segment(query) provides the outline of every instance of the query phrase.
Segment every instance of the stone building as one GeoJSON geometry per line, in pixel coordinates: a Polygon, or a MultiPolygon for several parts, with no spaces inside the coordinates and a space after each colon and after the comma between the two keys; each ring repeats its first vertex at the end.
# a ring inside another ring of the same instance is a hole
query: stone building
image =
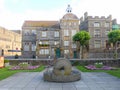
{"type": "Polygon", "coordinates": [[[23,57],[32,58],[32,57],[45,58],[52,57],[54,54],[54,49],[56,46],[57,44],[59,47],[60,37],[60,29],[59,22],[57,21],[25,21],[22,28],[22,49],[23,47],[22,55],[23,57]]]}
{"type": "Polygon", "coordinates": [[[76,58],[78,57],[77,53],[78,55],[76,48],[77,47],[75,43],[74,43],[72,39],[73,35],[75,35],[78,31],[79,33],[79,18],[75,15],[72,13],[68,13],[70,12],[66,13],[60,21],[61,35],[61,48],[63,49],[62,54],[67,56],[64,57],[72,58],[76,58]]]}
{"type": "Polygon", "coordinates": [[[34,57],[41,58],[54,58],[56,56],[57,58],[61,57],[76,58],[77,58],[77,55],[76,46],[73,42],[72,40],[72,36],[79,31],[79,20],[77,16],[70,12],[72,11],[69,5],[68,4],[67,13],[59,20],[61,21],[25,21],[22,27],[22,56],[28,58],[36,58],[34,57]]]}
{"type": "Polygon", "coordinates": [[[112,30],[120,30],[120,24],[118,24],[116,19],[113,19],[112,22],[112,30]]]}
{"type": "Polygon", "coordinates": [[[105,48],[106,48],[106,44],[108,39],[107,35],[109,31],[110,32],[112,29],[112,17],[110,14],[106,19],[104,16],[100,17],[96,16],[95,17],[89,16],[88,15],[87,11],[85,14],[84,12],[84,19],[82,16],[80,19],[80,30],[85,30],[89,32],[91,36],[91,38],[89,42],[89,49],[101,49],[101,50],[105,48]]]}
{"type": "Polygon", "coordinates": [[[14,56],[16,54],[21,55],[21,52],[14,52],[17,51],[21,51],[21,33],[17,33],[6,29],[2,27],[0,27],[0,57],[1,55],[8,56],[14,56]]]}

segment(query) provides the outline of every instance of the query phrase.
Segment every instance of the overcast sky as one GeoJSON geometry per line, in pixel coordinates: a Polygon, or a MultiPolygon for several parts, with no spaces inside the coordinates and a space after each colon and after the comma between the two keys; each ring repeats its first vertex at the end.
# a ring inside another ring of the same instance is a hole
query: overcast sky
{"type": "Polygon", "coordinates": [[[4,27],[8,29],[14,29],[12,30],[21,29],[21,28],[22,25],[25,20],[60,20],[66,12],[66,7],[67,9],[68,4],[70,4],[72,8],[72,13],[76,14],[78,17],[79,18],[84,15],[84,14],[87,10],[89,16],[103,16],[107,17],[111,14],[113,19],[116,18],[119,24],[120,22],[120,0],[0,0],[0,26],[4,27]]]}

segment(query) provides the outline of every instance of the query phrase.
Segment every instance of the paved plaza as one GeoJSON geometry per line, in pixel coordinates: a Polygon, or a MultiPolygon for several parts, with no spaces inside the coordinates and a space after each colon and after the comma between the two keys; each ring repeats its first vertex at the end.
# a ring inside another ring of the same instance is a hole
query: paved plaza
{"type": "Polygon", "coordinates": [[[43,74],[44,70],[43,72],[24,72],[15,74],[12,76],[8,78],[1,81],[0,82],[0,90],[120,90],[120,79],[119,79],[116,77],[110,75],[106,73],[98,72],[81,72],[81,80],[74,82],[66,83],[62,83],[48,82],[43,80],[43,74]]]}

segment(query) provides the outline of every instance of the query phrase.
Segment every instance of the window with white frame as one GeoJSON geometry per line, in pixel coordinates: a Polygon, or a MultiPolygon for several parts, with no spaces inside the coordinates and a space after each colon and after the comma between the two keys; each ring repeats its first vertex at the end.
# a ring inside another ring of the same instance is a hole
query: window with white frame
{"type": "Polygon", "coordinates": [[[59,43],[59,41],[54,41],[54,45],[58,45],[59,43]]]}
{"type": "Polygon", "coordinates": [[[47,36],[47,32],[46,31],[42,31],[42,37],[46,37],[47,36]]]}
{"type": "Polygon", "coordinates": [[[69,52],[69,50],[64,50],[64,54],[68,54],[69,52]]]}
{"type": "Polygon", "coordinates": [[[110,25],[110,23],[106,22],[105,25],[105,27],[109,27],[110,25]]]}
{"type": "Polygon", "coordinates": [[[42,41],[39,41],[39,44],[42,44],[42,41]]]}
{"type": "Polygon", "coordinates": [[[67,25],[65,21],[64,24],[65,27],[67,25]]]}
{"type": "Polygon", "coordinates": [[[95,40],[94,43],[95,48],[100,48],[101,46],[101,40],[95,40]]]}
{"type": "Polygon", "coordinates": [[[24,45],[24,51],[29,51],[30,49],[29,42],[26,42],[24,45]]]}
{"type": "Polygon", "coordinates": [[[34,42],[32,42],[32,51],[36,51],[36,43],[34,42]]]}
{"type": "Polygon", "coordinates": [[[30,35],[30,30],[24,30],[24,35],[30,35]]]}
{"type": "Polygon", "coordinates": [[[59,31],[55,31],[54,33],[54,37],[59,37],[59,31]]]}
{"type": "Polygon", "coordinates": [[[72,30],[72,36],[74,36],[75,35],[77,31],[76,30],[72,30]]]}
{"type": "Polygon", "coordinates": [[[40,49],[39,53],[42,55],[48,55],[49,53],[49,49],[40,49]]]}
{"type": "Polygon", "coordinates": [[[64,46],[69,46],[69,41],[64,41],[64,46]]]}
{"type": "Polygon", "coordinates": [[[45,44],[49,44],[49,42],[48,41],[44,41],[41,43],[45,44]]]}
{"type": "Polygon", "coordinates": [[[64,36],[69,36],[69,30],[64,30],[64,36]]]}
{"type": "Polygon", "coordinates": [[[49,54],[49,49],[45,49],[45,54],[49,54]]]}
{"type": "Polygon", "coordinates": [[[100,30],[101,29],[97,29],[95,30],[94,31],[94,36],[96,37],[100,37],[100,33],[101,35],[100,30]]]}
{"type": "Polygon", "coordinates": [[[100,27],[100,23],[99,22],[95,22],[94,25],[94,27],[100,27]]]}
{"type": "Polygon", "coordinates": [[[74,22],[74,26],[78,25],[76,24],[78,23],[74,22]]]}
{"type": "Polygon", "coordinates": [[[42,55],[44,54],[44,49],[40,49],[39,53],[42,55]]]}
{"type": "Polygon", "coordinates": [[[36,30],[32,30],[32,35],[36,35],[36,30]]]}
{"type": "Polygon", "coordinates": [[[109,35],[107,34],[111,31],[107,29],[106,31],[105,29],[105,35],[109,35]]]}
{"type": "Polygon", "coordinates": [[[71,26],[71,22],[69,22],[69,26],[71,26]]]}
{"type": "Polygon", "coordinates": [[[72,46],[72,48],[76,48],[77,47],[75,43],[73,43],[72,46]]]}

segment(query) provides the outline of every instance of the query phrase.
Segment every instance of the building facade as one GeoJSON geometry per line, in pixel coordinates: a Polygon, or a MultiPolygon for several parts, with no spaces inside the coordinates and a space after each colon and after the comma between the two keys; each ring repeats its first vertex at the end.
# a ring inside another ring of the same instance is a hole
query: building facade
{"type": "Polygon", "coordinates": [[[100,17],[96,16],[95,17],[89,16],[88,15],[87,11],[85,14],[84,12],[84,19],[82,16],[80,19],[80,30],[85,30],[90,33],[91,37],[90,41],[89,42],[89,49],[101,49],[101,50],[106,48],[106,44],[108,40],[107,34],[112,30],[112,18],[110,14],[106,19],[104,16],[100,17]]]}
{"type": "Polygon", "coordinates": [[[15,54],[21,55],[21,52],[16,52],[14,51],[19,51],[17,50],[21,51],[21,33],[17,33],[6,29],[2,27],[0,27],[0,57],[1,55],[6,56],[12,56],[17,55],[15,54]]]}
{"type": "Polygon", "coordinates": [[[120,24],[118,24],[116,19],[113,19],[112,22],[112,30],[120,30],[120,24]]]}
{"type": "Polygon", "coordinates": [[[74,44],[72,40],[72,36],[78,32],[79,30],[79,18],[75,15],[72,12],[71,14],[71,9],[69,5],[68,4],[67,13],[59,20],[61,21],[25,21],[22,28],[22,47],[23,51],[22,52],[22,56],[28,58],[34,57],[41,58],[52,58],[57,57],[57,58],[61,57],[76,58],[77,58],[76,44],[74,44]]]}
{"type": "Polygon", "coordinates": [[[88,16],[88,12],[84,13],[84,18],[82,17],[79,19],[75,14],[71,13],[72,10],[70,6],[68,4],[67,13],[58,21],[25,21],[22,27],[22,56],[26,58],[36,58],[52,58],[57,57],[57,58],[61,57],[74,58],[79,58],[79,50],[77,49],[77,45],[74,43],[72,39],[73,35],[74,35],[81,30],[84,30],[90,33],[91,37],[91,38],[89,41],[89,52],[91,49],[91,51],[99,49],[103,51],[107,46],[108,42],[108,38],[107,35],[112,29],[113,22],[112,20],[112,16],[110,15],[107,17],[101,16],[103,17],[94,16],[96,17],[88,16]]]}

